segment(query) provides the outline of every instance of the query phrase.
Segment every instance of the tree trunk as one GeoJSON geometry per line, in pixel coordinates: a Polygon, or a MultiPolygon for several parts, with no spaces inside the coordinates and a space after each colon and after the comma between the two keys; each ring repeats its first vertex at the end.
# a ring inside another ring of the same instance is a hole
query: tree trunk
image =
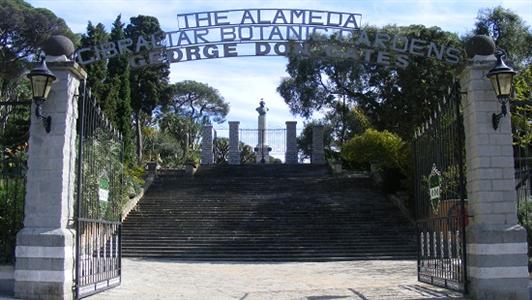
{"type": "Polygon", "coordinates": [[[142,150],[143,148],[142,123],[141,125],[140,115],[140,111],[137,111],[135,114],[136,137],[136,147],[137,161],[139,165],[141,165],[143,160],[142,150]]]}
{"type": "Polygon", "coordinates": [[[346,109],[346,103],[345,94],[342,98],[341,116],[341,120],[342,126],[340,137],[340,144],[344,144],[346,140],[345,134],[346,132],[346,109]]]}

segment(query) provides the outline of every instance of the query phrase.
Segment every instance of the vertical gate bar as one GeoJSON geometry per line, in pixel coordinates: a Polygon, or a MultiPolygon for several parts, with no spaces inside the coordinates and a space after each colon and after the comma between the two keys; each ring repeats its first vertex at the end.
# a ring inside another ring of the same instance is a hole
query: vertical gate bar
{"type": "Polygon", "coordinates": [[[76,268],[75,273],[75,297],[79,299],[80,260],[81,254],[81,250],[80,248],[81,244],[80,223],[79,219],[81,216],[81,191],[83,175],[82,176],[83,154],[83,141],[84,119],[84,114],[85,110],[84,108],[86,89],[86,80],[84,79],[82,84],[83,88],[83,93],[77,92],[80,96],[79,98],[78,96],[79,125],[78,157],[77,166],[77,187],[76,220],[76,255],[75,264],[76,268]],[[79,103],[80,99],[82,103],[79,103]]]}
{"type": "MultiPolygon", "coordinates": [[[[88,99],[88,103],[87,107],[89,112],[87,121],[88,129],[86,136],[87,137],[86,144],[87,155],[86,158],[87,168],[86,172],[90,174],[92,173],[92,163],[91,165],[94,150],[89,138],[93,136],[94,132],[95,110],[94,99],[92,95],[88,99]]],[[[95,280],[95,261],[94,257],[95,245],[96,229],[93,223],[89,221],[85,221],[88,228],[90,228],[89,243],[90,247],[88,253],[88,265],[89,271],[87,280],[87,284],[93,284],[95,280]]],[[[87,218],[92,219],[92,215],[91,212],[94,212],[93,201],[92,202],[93,197],[92,190],[84,188],[84,191],[86,196],[86,200],[84,204],[86,205],[86,215],[83,217],[87,218]]],[[[87,187],[87,182],[84,182],[84,187],[87,187]]]]}
{"type": "MultiPolygon", "coordinates": [[[[121,226],[122,218],[122,210],[119,211],[119,216],[118,220],[121,222],[115,226],[117,226],[118,235],[117,240],[118,238],[117,251],[117,263],[116,265],[118,270],[118,274],[115,275],[120,277],[119,278],[119,282],[121,282],[121,246],[121,232],[122,224],[121,226]]],[[[124,186],[124,172],[125,148],[124,141],[122,136],[121,135],[119,141],[121,144],[120,160],[121,162],[120,166],[121,168],[120,172],[120,176],[119,197],[123,196],[122,195],[124,186]]]]}
{"type": "MultiPolygon", "coordinates": [[[[418,201],[414,200],[414,217],[416,221],[416,238],[417,242],[416,246],[418,250],[416,254],[417,258],[417,272],[418,282],[420,279],[421,263],[421,254],[424,250],[420,250],[423,246],[420,241],[420,229],[418,211],[418,201]]],[[[414,165],[414,199],[417,199],[418,195],[418,162],[417,143],[417,139],[420,138],[416,134],[413,140],[412,149],[414,165]]]]}
{"type": "Polygon", "coordinates": [[[121,282],[122,266],[121,262],[122,252],[122,246],[121,248],[122,240],[122,224],[118,224],[118,233],[119,231],[118,238],[118,258],[119,256],[118,263],[118,274],[120,282],[121,282]]]}
{"type": "Polygon", "coordinates": [[[454,87],[456,116],[458,120],[457,125],[458,129],[457,136],[459,137],[458,148],[458,153],[460,180],[460,194],[461,210],[459,219],[459,223],[461,228],[462,234],[462,267],[463,272],[462,277],[464,289],[464,293],[468,294],[467,293],[467,269],[466,236],[465,225],[467,216],[465,209],[465,188],[465,176],[463,168],[464,163],[463,150],[465,137],[464,136],[463,118],[460,111],[461,94],[460,89],[460,85],[457,80],[454,87]]]}
{"type": "MultiPolygon", "coordinates": [[[[437,115],[437,114],[434,108],[434,112],[432,112],[433,121],[432,125],[434,129],[436,142],[436,146],[434,148],[434,154],[436,157],[436,164],[440,166],[440,171],[442,175],[447,166],[447,163],[445,159],[445,151],[446,145],[444,145],[444,137],[442,133],[441,123],[440,120],[441,116],[437,115]]],[[[445,286],[445,279],[443,275],[441,265],[442,261],[440,248],[441,248],[440,241],[440,231],[442,227],[442,211],[444,211],[444,207],[445,203],[443,201],[440,189],[440,198],[437,207],[435,230],[435,244],[436,271],[436,275],[439,279],[443,279],[445,286]]]]}

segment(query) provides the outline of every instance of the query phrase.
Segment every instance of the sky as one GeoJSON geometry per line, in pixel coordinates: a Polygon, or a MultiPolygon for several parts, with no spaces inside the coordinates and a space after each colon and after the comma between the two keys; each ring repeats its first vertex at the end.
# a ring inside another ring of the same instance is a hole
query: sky
{"type": "MultiPolygon", "coordinates": [[[[178,29],[177,14],[215,10],[257,8],[292,8],[336,11],[362,14],[362,24],[381,26],[392,24],[403,26],[414,24],[421,24],[427,26],[437,26],[445,30],[463,35],[473,28],[479,9],[495,7],[499,5],[514,11],[530,26],[532,22],[532,0],[461,0],[457,1],[445,0],[432,1],[414,0],[285,0],[281,1],[251,0],[242,1],[232,0],[187,0],[183,1],[159,0],[26,0],[35,7],[42,7],[50,9],[59,17],[63,18],[71,29],[77,33],[84,33],[88,22],[103,23],[108,30],[118,14],[122,14],[122,20],[127,21],[130,17],[140,15],[149,15],[157,17],[164,31],[174,31],[178,29]]],[[[257,113],[255,109],[262,97],[269,109],[267,116],[268,128],[284,128],[286,121],[298,121],[298,129],[302,129],[304,120],[291,114],[288,107],[276,90],[282,78],[288,76],[285,71],[287,59],[283,57],[237,57],[206,60],[172,64],[170,78],[172,83],[184,80],[194,80],[206,83],[219,90],[221,94],[230,105],[230,112],[225,120],[232,121],[240,121],[240,128],[257,128],[257,113]]],[[[214,125],[219,129],[229,128],[227,123],[214,125]]]]}

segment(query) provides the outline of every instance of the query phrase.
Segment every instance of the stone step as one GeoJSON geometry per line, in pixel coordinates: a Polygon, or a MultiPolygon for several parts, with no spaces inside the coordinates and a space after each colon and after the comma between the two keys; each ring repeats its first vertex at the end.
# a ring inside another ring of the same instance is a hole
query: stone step
{"type": "Polygon", "coordinates": [[[413,227],[381,193],[373,189],[371,182],[366,175],[355,178],[334,178],[326,166],[308,166],[267,165],[263,166],[216,166],[202,167],[194,178],[181,177],[179,173],[167,173],[159,176],[136,208],[127,217],[123,226],[123,256],[162,257],[189,260],[227,260],[280,261],[326,261],[377,258],[383,259],[414,258],[416,241],[413,227]]]}
{"type": "Polygon", "coordinates": [[[271,238],[267,239],[245,239],[241,238],[231,239],[230,238],[226,239],[208,239],[196,238],[188,239],[184,238],[168,239],[161,239],[139,238],[130,237],[121,243],[124,245],[143,244],[148,244],[152,243],[155,244],[164,243],[190,245],[208,245],[212,244],[214,245],[222,243],[233,244],[270,244],[274,243],[286,246],[304,246],[302,245],[313,246],[316,242],[318,246],[324,244],[329,245],[343,245],[366,246],[372,246],[377,245],[381,246],[388,245],[403,245],[413,241],[408,241],[403,239],[391,240],[381,240],[377,239],[373,240],[357,240],[347,241],[313,239],[301,240],[287,240],[271,238]]]}
{"type": "Polygon", "coordinates": [[[299,253],[292,255],[282,254],[282,253],[266,255],[244,254],[240,253],[219,255],[213,254],[174,253],[172,252],[152,252],[140,251],[138,252],[123,253],[123,257],[142,257],[165,258],[181,260],[204,261],[252,261],[256,262],[265,261],[294,262],[310,262],[333,261],[366,260],[407,260],[416,258],[415,253],[399,253],[395,254],[385,253],[381,254],[377,253],[359,253],[355,254],[335,253],[328,253],[323,255],[299,253]]]}
{"type": "Polygon", "coordinates": [[[296,176],[300,177],[323,176],[330,174],[330,168],[326,165],[289,165],[279,164],[271,165],[267,164],[263,165],[258,164],[254,165],[240,165],[210,166],[200,166],[196,175],[196,177],[217,177],[221,176],[240,177],[285,177],[296,176]]]}

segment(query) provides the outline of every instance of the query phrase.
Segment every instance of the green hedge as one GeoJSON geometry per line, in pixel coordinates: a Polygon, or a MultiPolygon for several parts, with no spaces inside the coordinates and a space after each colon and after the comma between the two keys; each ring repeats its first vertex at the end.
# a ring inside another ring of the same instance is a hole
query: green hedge
{"type": "Polygon", "coordinates": [[[406,174],[409,155],[409,149],[407,143],[397,135],[388,131],[378,131],[374,129],[368,129],[362,134],[354,137],[347,142],[342,146],[341,153],[342,158],[348,162],[356,164],[368,165],[372,163],[382,168],[391,169],[397,169],[406,174]]]}

